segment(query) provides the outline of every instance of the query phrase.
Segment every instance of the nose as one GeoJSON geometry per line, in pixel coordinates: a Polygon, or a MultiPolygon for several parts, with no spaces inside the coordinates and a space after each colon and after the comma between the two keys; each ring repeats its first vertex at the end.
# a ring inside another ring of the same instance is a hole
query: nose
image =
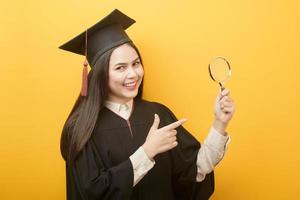
{"type": "Polygon", "coordinates": [[[132,66],[131,65],[128,69],[127,79],[128,78],[134,78],[138,76],[137,72],[136,72],[132,66]]]}

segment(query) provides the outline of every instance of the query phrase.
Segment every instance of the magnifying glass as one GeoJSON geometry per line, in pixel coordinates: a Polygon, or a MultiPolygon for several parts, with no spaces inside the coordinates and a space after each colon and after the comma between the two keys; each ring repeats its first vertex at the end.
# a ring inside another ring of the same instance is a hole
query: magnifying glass
{"type": "Polygon", "coordinates": [[[224,58],[219,56],[212,59],[208,66],[210,77],[221,86],[221,90],[224,90],[224,85],[226,81],[230,78],[231,74],[231,68],[229,62],[224,58]]]}

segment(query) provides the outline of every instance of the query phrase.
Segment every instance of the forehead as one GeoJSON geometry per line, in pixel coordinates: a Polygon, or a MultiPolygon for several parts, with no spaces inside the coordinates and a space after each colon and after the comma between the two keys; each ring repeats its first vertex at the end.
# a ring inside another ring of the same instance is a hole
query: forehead
{"type": "Polygon", "coordinates": [[[110,64],[116,64],[120,62],[130,62],[139,57],[135,49],[128,44],[123,44],[115,49],[112,53],[110,59],[110,64]]]}

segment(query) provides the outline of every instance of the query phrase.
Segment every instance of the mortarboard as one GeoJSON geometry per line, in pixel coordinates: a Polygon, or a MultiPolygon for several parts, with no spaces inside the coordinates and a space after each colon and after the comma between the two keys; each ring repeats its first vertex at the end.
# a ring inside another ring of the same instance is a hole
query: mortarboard
{"type": "Polygon", "coordinates": [[[59,47],[61,49],[85,56],[86,59],[84,63],[82,86],[81,95],[86,97],[87,93],[87,68],[88,62],[92,69],[101,55],[107,51],[113,48],[128,42],[132,42],[126,33],[125,30],[132,25],[135,21],[120,11],[116,9],[109,14],[94,25],[72,39],[59,47]]]}

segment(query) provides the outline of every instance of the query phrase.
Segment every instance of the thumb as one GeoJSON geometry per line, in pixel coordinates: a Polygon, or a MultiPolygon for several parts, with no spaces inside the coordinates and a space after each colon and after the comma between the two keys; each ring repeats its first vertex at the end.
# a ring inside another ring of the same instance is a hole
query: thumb
{"type": "Polygon", "coordinates": [[[160,119],[158,115],[156,113],[154,116],[154,120],[153,124],[151,128],[151,130],[157,130],[160,122],[160,119]]]}

